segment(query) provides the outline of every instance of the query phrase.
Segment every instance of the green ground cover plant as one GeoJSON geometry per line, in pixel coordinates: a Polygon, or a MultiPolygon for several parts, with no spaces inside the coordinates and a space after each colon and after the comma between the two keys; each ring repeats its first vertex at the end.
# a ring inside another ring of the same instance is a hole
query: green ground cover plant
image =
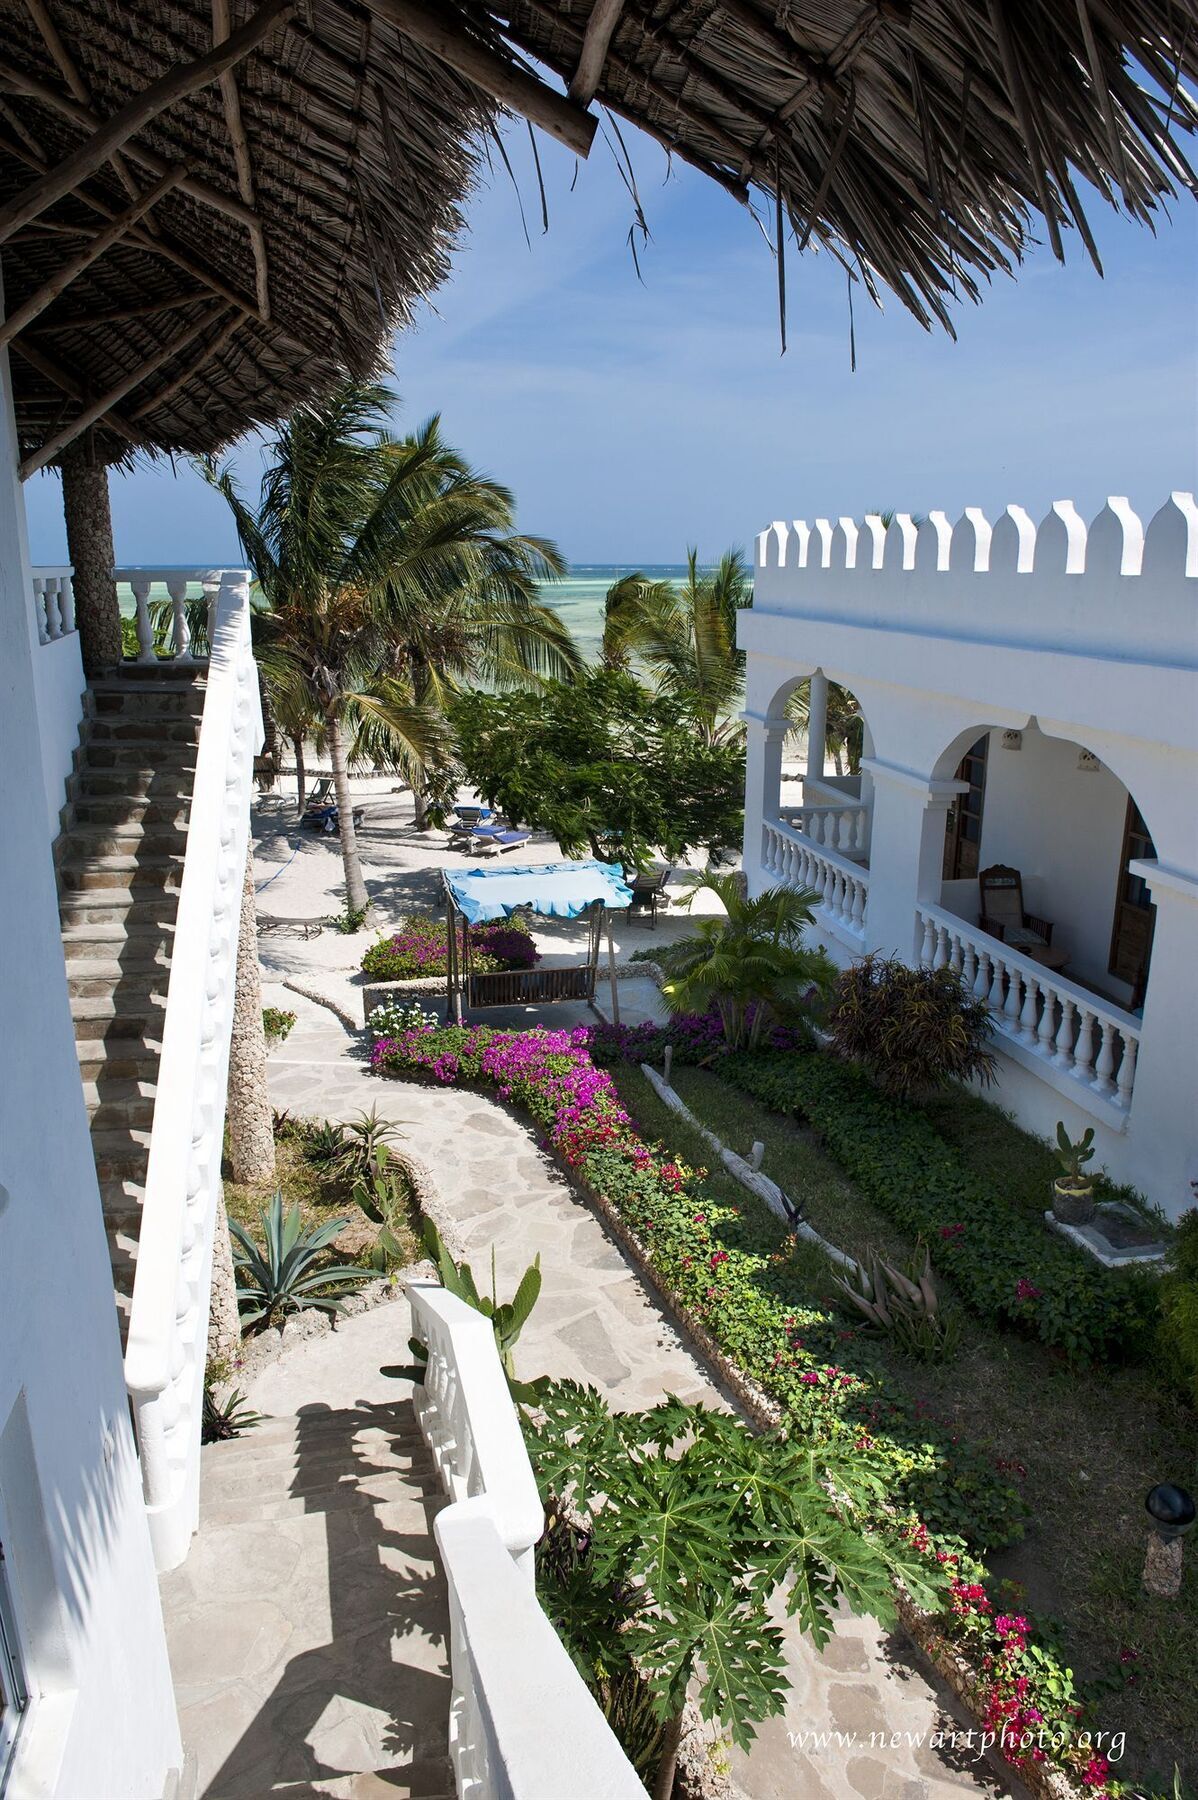
{"type": "MultiPolygon", "coordinates": [[[[361,962],[362,970],[374,980],[387,981],[426,976],[446,976],[448,967],[447,925],[445,919],[428,914],[415,914],[405,917],[396,931],[380,938],[366,951],[361,962]]],[[[477,972],[532,968],[540,960],[533,938],[527,931],[506,921],[469,926],[473,967],[477,972]]]]}
{"type": "MultiPolygon", "coordinates": [[[[761,1101],[810,1125],[845,1172],[905,1233],[926,1238],[940,1267],[950,1274],[962,1300],[979,1315],[1031,1334],[1075,1359],[1133,1360],[1146,1354],[1153,1341],[1159,1308],[1154,1278],[1136,1270],[1106,1271],[1045,1229],[1042,1218],[1032,1227],[1008,1204],[1003,1181],[982,1179],[937,1131],[933,1119],[878,1092],[864,1072],[817,1051],[783,1056],[736,1054],[721,1062],[722,1077],[761,1101]]],[[[1050,1189],[1043,1189],[1041,1214],[1050,1189]]]]}

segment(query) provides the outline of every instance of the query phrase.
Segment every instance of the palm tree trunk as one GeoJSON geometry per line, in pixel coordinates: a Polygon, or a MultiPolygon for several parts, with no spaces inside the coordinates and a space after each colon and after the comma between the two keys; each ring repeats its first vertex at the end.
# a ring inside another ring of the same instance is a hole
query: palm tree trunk
{"type": "Polygon", "coordinates": [[[107,466],[96,458],[89,433],[67,448],[61,463],[64,508],[69,557],[74,569],[73,581],[76,619],[85,674],[93,677],[119,666],[122,654],[122,625],[113,568],[115,564],[107,466]]]}
{"type": "Polygon", "coordinates": [[[334,787],[339,816],[339,827],[345,877],[347,913],[366,913],[370,904],[363,877],[352,813],[352,806],[344,748],[339,722],[331,707],[326,713],[326,724],[332,767],[334,787]]]}
{"type": "Polygon", "coordinates": [[[275,1154],[266,1069],[266,1046],[263,1026],[257,938],[253,856],[252,849],[247,854],[241,908],[227,1095],[227,1117],[232,1175],[239,1184],[271,1181],[275,1173],[275,1154]]]}
{"type": "Polygon", "coordinates": [[[207,1352],[208,1359],[218,1359],[231,1363],[240,1345],[241,1335],[232,1250],[226,1207],[222,1190],[218,1196],[214,1237],[207,1352]]]}
{"type": "Polygon", "coordinates": [[[306,770],[304,754],[304,744],[302,735],[298,735],[292,740],[296,766],[297,806],[299,817],[303,817],[306,801],[306,770]]]}
{"type": "Polygon", "coordinates": [[[422,777],[415,775],[412,781],[412,787],[414,806],[414,822],[416,830],[424,830],[427,826],[427,792],[422,777]]]}
{"type": "Polygon", "coordinates": [[[679,1746],[682,1732],[683,1716],[681,1711],[668,1721],[663,1732],[661,1754],[653,1789],[653,1800],[671,1800],[674,1789],[679,1746]]]}

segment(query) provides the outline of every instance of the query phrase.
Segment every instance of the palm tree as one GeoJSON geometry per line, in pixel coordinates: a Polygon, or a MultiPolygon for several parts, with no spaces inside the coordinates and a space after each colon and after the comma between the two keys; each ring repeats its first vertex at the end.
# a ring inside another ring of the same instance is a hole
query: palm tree
{"type": "Polygon", "coordinates": [[[706,746],[729,740],[742,729],[736,717],[743,687],[744,656],[736,647],[736,612],[752,603],[752,575],[739,549],[728,550],[714,570],[701,571],[695,549],[690,549],[684,582],[652,581],[640,573],[626,577],[609,589],[606,597],[603,657],[608,666],[626,669],[639,662],[661,693],[674,698],[685,715],[693,719],[706,746]]]}
{"type": "MultiPolygon", "coordinates": [[[[475,655],[504,641],[504,623],[545,611],[534,599],[537,582],[565,568],[553,544],[512,531],[514,505],[511,493],[477,473],[441,437],[437,418],[401,439],[387,431],[394,397],[379,384],[346,381],[324,401],[301,406],[276,435],[255,511],[243,499],[229,470],[204,469],[228,500],[264,603],[255,645],[280,714],[299,725],[311,719],[331,758],[350,915],[367,910],[347,775],[351,760],[380,759],[417,786],[452,759],[447,723],[416,673],[430,632],[445,616],[475,609],[475,655]]],[[[537,644],[548,637],[548,627],[538,620],[528,627],[537,644]]],[[[567,666],[568,654],[559,642],[554,668],[567,666]]],[[[506,652],[517,664],[527,646],[506,652]]]]}
{"type": "MultiPolygon", "coordinates": [[[[859,774],[862,751],[864,723],[858,703],[852,694],[840,684],[829,681],[827,696],[825,750],[832,757],[837,775],[849,774],[859,774]]],[[[792,694],[787,704],[787,715],[791,723],[806,732],[810,715],[810,681],[804,681],[792,694]]]]}
{"type": "Polygon", "coordinates": [[[706,1012],[713,1004],[720,1014],[726,1043],[732,1048],[755,1048],[769,1023],[802,1013],[813,991],[828,993],[837,970],[822,950],[803,947],[802,932],[812,923],[817,894],[776,885],[751,901],[744,895],[741,875],[731,872],[696,877],[684,905],[690,905],[699,892],[710,891],[721,901],[725,915],[699,919],[693,935],[669,948],[669,979],[662,988],[669,1009],[676,1013],[706,1012]]]}

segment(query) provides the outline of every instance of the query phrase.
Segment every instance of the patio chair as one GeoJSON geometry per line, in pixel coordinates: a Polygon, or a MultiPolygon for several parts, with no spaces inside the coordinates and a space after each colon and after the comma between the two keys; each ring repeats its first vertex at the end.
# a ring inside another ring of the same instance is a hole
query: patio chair
{"type": "Polygon", "coordinates": [[[483,854],[500,855],[516,850],[530,841],[532,835],[530,831],[513,829],[494,829],[489,831],[477,833],[472,841],[472,848],[483,854]]]}
{"type": "Polygon", "coordinates": [[[1036,960],[1054,967],[1059,967],[1064,960],[1061,951],[1052,949],[1053,923],[1024,910],[1020,870],[1004,865],[994,865],[979,872],[978,878],[981,908],[980,922],[983,929],[1009,946],[1036,960]]]}
{"type": "MultiPolygon", "coordinates": [[[[308,811],[301,822],[305,829],[329,835],[335,834],[339,828],[339,808],[335,805],[329,805],[318,811],[308,811]]],[[[355,828],[360,827],[364,819],[366,808],[362,805],[355,805],[352,809],[352,817],[355,828]]]]}
{"type": "Polygon", "coordinates": [[[316,780],[307,798],[304,814],[323,811],[332,802],[333,782],[332,777],[324,776],[316,780]]]}
{"type": "Polygon", "coordinates": [[[669,897],[664,891],[674,872],[672,865],[636,873],[631,883],[632,897],[628,913],[649,913],[651,929],[656,929],[657,908],[670,905],[669,897]]]}

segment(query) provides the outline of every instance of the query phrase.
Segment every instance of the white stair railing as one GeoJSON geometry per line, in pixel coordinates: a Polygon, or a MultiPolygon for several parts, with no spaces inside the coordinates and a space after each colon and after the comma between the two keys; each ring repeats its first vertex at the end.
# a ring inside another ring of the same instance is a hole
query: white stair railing
{"type": "Polygon", "coordinates": [[[253,762],[262,738],[261,708],[250,634],[249,577],[242,569],[220,576],[215,599],[210,655],[173,945],[125,1365],[137,1431],[145,1498],[157,1563],[162,1571],[183,1561],[198,1520],[199,1448],[214,1225],[219,1186],[242,884],[247,851],[253,762]]]}
{"type": "Polygon", "coordinates": [[[858,801],[842,805],[826,803],[779,808],[779,816],[781,821],[819,845],[834,849],[846,855],[864,854],[868,847],[870,807],[858,801]]]}
{"type": "Polygon", "coordinates": [[[73,587],[73,568],[69,566],[39,566],[32,569],[32,598],[39,645],[44,645],[73,634],[76,629],[73,587]]]}
{"type": "Polygon", "coordinates": [[[916,909],[920,927],[919,960],[924,967],[949,968],[960,975],[969,993],[987,1003],[1001,1044],[1004,1037],[1075,1083],[1077,1104],[1093,1109],[1093,1096],[1122,1113],[1130,1108],[1140,1039],[1139,1019],[939,907],[924,904],[916,909]]]}
{"type": "Polygon", "coordinates": [[[868,869],[780,821],[767,820],[763,822],[762,868],[779,882],[794,888],[814,891],[820,897],[816,916],[839,935],[863,942],[870,876],[868,869]]]}
{"type": "Polygon", "coordinates": [[[169,658],[174,663],[186,665],[198,660],[192,651],[187,609],[189,588],[199,588],[199,593],[191,597],[205,601],[209,644],[212,640],[214,611],[221,582],[221,570],[190,570],[131,567],[114,569],[114,577],[118,585],[127,585],[132,590],[135,606],[135,625],[138,645],[137,664],[150,665],[169,658]],[[156,586],[165,588],[171,604],[171,617],[168,629],[159,637],[150,609],[152,591],[156,586]]]}
{"type": "Polygon", "coordinates": [[[451,1682],[450,1753],[459,1800],[559,1800],[584,1792],[590,1800],[644,1800],[644,1788],[535,1596],[533,1557],[544,1523],[543,1509],[488,1319],[437,1285],[420,1283],[408,1287],[414,1333],[429,1351],[425,1382],[415,1393],[416,1413],[451,1503],[438,1514],[434,1527],[449,1589],[451,1682]]]}

